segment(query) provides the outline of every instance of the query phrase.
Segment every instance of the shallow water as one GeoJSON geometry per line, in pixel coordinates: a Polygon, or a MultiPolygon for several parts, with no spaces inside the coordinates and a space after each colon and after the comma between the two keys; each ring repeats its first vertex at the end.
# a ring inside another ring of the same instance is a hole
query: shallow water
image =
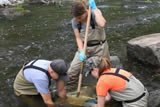
{"type": "MultiPolygon", "coordinates": [[[[23,17],[19,17],[13,20],[9,20],[4,18],[0,18],[0,74],[0,81],[1,79],[0,88],[0,107],[16,107],[16,102],[13,93],[12,85],[14,80],[15,76],[22,65],[27,61],[37,58],[51,59],[60,58],[65,59],[69,63],[72,59],[76,50],[76,43],[75,43],[70,21],[71,20],[70,9],[70,4],[66,4],[65,7],[62,7],[50,5],[27,5],[23,7],[30,10],[31,10],[31,14],[23,17]]],[[[140,62],[135,61],[127,58],[126,49],[126,42],[132,38],[147,34],[154,33],[158,33],[160,28],[160,4],[159,0],[118,0],[120,1],[114,0],[111,1],[107,0],[104,2],[99,2],[98,5],[102,11],[108,22],[106,29],[107,35],[107,39],[109,44],[110,50],[111,55],[115,55],[119,57],[125,69],[132,72],[147,86],[149,90],[160,88],[157,82],[152,83],[152,77],[154,73],[157,69],[149,66],[145,66],[140,62]]]]}

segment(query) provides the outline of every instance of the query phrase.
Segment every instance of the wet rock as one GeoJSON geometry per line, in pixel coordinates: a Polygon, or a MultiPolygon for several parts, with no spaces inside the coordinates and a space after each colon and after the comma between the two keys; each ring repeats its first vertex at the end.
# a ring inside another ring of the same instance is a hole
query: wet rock
{"type": "Polygon", "coordinates": [[[144,64],[148,64],[156,66],[160,66],[160,33],[155,33],[157,34],[152,34],[146,35],[139,37],[133,39],[128,41],[127,47],[127,51],[128,57],[135,58],[144,63],[144,64]]]}
{"type": "Polygon", "coordinates": [[[30,11],[29,10],[25,10],[21,7],[11,7],[9,8],[1,8],[0,11],[0,16],[2,16],[10,20],[11,20],[17,17],[22,16],[23,16],[30,13],[30,11]]]}
{"type": "Polygon", "coordinates": [[[151,92],[150,91],[149,103],[149,107],[160,107],[160,89],[156,90],[155,90],[151,92]]]}
{"type": "Polygon", "coordinates": [[[0,6],[2,7],[11,6],[15,6],[19,4],[23,4],[24,2],[24,0],[0,0],[0,6]]]}
{"type": "Polygon", "coordinates": [[[47,5],[51,4],[61,6],[63,6],[62,0],[28,0],[28,3],[31,4],[47,4],[47,5]]]}
{"type": "MultiPolygon", "coordinates": [[[[28,0],[27,2],[31,4],[35,4],[44,3],[40,0],[28,0]]],[[[46,0],[44,0],[44,1],[45,1],[46,0]]]]}
{"type": "Polygon", "coordinates": [[[159,89],[160,89],[160,84],[159,86],[160,80],[160,74],[157,73],[153,75],[151,80],[150,85],[152,86],[152,90],[159,89]]]}
{"type": "Polygon", "coordinates": [[[0,0],[0,6],[4,7],[3,6],[5,7],[7,5],[11,5],[11,2],[8,0],[0,0]]]}
{"type": "Polygon", "coordinates": [[[157,74],[151,78],[153,78],[153,81],[160,83],[160,74],[157,74]]]}
{"type": "Polygon", "coordinates": [[[122,65],[118,56],[110,56],[110,60],[111,60],[112,67],[118,68],[122,68],[122,65]]]}

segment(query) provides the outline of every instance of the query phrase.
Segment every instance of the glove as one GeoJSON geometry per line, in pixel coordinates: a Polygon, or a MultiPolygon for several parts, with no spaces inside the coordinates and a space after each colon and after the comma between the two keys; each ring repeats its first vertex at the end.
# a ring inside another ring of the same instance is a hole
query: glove
{"type": "Polygon", "coordinates": [[[95,1],[96,0],[89,0],[88,3],[92,10],[96,9],[97,7],[95,1]]]}
{"type": "Polygon", "coordinates": [[[79,59],[82,63],[86,58],[86,56],[84,52],[84,51],[79,51],[79,59]]]}

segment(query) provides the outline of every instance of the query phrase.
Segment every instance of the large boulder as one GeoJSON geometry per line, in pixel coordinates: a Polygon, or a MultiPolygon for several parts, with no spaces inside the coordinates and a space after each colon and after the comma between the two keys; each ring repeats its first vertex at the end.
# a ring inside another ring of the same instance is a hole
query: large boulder
{"type": "Polygon", "coordinates": [[[141,61],[145,64],[150,64],[156,66],[158,66],[159,68],[160,64],[160,33],[154,33],[156,34],[152,34],[146,35],[132,39],[128,41],[127,48],[127,53],[129,57],[135,58],[141,61]]]}
{"type": "Polygon", "coordinates": [[[24,0],[0,0],[0,6],[2,7],[11,6],[15,6],[21,4],[25,3],[24,2],[24,0]]]}
{"type": "Polygon", "coordinates": [[[0,6],[12,5],[10,4],[12,3],[8,0],[0,0],[0,6]]]}

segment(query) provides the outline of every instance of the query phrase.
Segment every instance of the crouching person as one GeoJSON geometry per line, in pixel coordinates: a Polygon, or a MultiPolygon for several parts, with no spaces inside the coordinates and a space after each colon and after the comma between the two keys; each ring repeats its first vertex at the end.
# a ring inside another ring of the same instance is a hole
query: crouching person
{"type": "Polygon", "coordinates": [[[29,105],[29,107],[55,107],[55,105],[52,99],[51,93],[49,89],[50,83],[51,83],[51,79],[55,80],[56,86],[57,86],[58,96],[61,98],[66,98],[66,93],[64,81],[68,81],[68,78],[66,73],[67,71],[66,62],[65,64],[64,60],[58,59],[52,61],[40,59],[36,60],[34,60],[24,65],[17,75],[15,79],[13,87],[14,87],[14,91],[16,95],[19,99],[26,98],[23,100],[37,100],[38,96],[41,97],[42,103],[41,105],[39,101],[37,101],[39,104],[34,103],[35,101],[28,101],[29,105]],[[44,104],[46,106],[41,106],[44,104]]]}
{"type": "Polygon", "coordinates": [[[110,97],[117,101],[122,101],[122,103],[123,107],[147,107],[148,99],[148,97],[149,95],[147,90],[142,83],[129,72],[125,70],[117,68],[111,68],[111,64],[110,63],[106,58],[104,58],[100,59],[100,64],[93,64],[92,62],[92,67],[93,69],[91,71],[92,76],[93,76],[98,79],[97,86],[96,84],[97,101],[97,107],[103,107],[105,106],[106,98],[108,99],[109,97],[107,96],[112,96],[110,97]]]}

